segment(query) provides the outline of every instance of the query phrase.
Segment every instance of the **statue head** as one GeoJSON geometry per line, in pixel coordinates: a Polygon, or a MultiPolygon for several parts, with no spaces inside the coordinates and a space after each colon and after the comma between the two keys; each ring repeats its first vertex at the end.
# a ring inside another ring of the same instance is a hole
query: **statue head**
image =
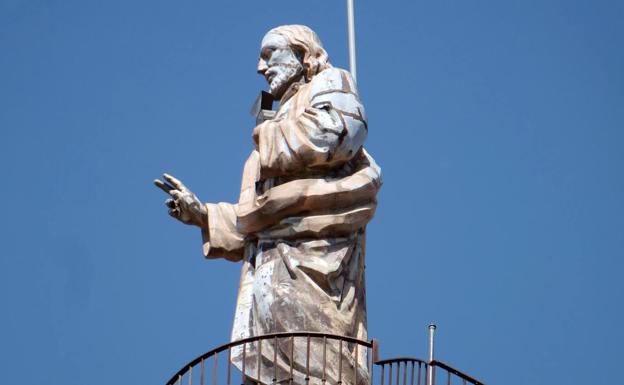
{"type": "Polygon", "coordinates": [[[317,74],[330,66],[327,53],[323,48],[320,40],[314,31],[304,25],[287,25],[275,28],[266,33],[262,41],[260,58],[258,65],[258,73],[264,76],[269,84],[271,92],[275,98],[279,99],[291,84],[302,79],[308,82],[317,74]]]}

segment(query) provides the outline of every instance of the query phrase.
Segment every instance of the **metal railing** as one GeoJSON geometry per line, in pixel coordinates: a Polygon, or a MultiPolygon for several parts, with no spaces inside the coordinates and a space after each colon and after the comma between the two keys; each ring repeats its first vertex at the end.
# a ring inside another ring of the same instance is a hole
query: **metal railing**
{"type": "Polygon", "coordinates": [[[427,364],[425,361],[415,358],[399,357],[401,358],[396,358],[377,361],[374,364],[381,367],[379,385],[426,385],[426,380],[427,364]],[[408,380],[408,372],[409,374],[409,383],[408,380]]]}
{"type": "MultiPolygon", "coordinates": [[[[249,384],[249,378],[253,381],[263,378],[262,368],[270,367],[274,372],[269,374],[272,379],[271,384],[293,384],[295,377],[293,372],[297,370],[303,374],[306,385],[310,385],[311,371],[311,353],[321,356],[318,350],[322,349],[322,384],[334,382],[327,379],[328,369],[328,349],[336,350],[339,354],[337,380],[337,384],[343,384],[343,377],[349,377],[349,383],[358,384],[358,375],[361,383],[363,375],[359,370],[363,367],[368,369],[367,382],[372,378],[373,356],[372,352],[374,341],[365,341],[350,337],[314,332],[294,332],[290,333],[275,333],[247,338],[225,344],[199,356],[181,368],[166,384],[171,385],[218,385],[223,385],[223,375],[226,385],[231,385],[235,376],[240,378],[239,384],[249,384]],[[287,364],[285,369],[289,371],[289,376],[278,381],[278,351],[287,364]],[[345,366],[352,366],[343,369],[343,349],[346,354],[347,350],[351,350],[354,362],[345,366]],[[233,356],[243,354],[238,366],[233,363],[233,356]],[[304,352],[306,358],[298,360],[295,356],[299,352],[304,352]],[[266,363],[268,351],[272,357],[267,358],[272,362],[266,363]],[[302,342],[305,347],[299,347],[302,342]],[[283,357],[284,353],[290,357],[283,357]],[[347,374],[349,369],[353,371],[347,374]]],[[[333,369],[335,363],[329,362],[333,369]]]]}
{"type": "Polygon", "coordinates": [[[461,384],[486,385],[470,376],[442,362],[435,360],[429,362],[416,358],[402,357],[377,361],[374,364],[381,367],[381,369],[379,385],[436,385],[436,373],[439,369],[443,370],[446,375],[444,384],[447,385],[461,384]],[[431,380],[429,377],[431,372],[431,380]]]}
{"type": "Polygon", "coordinates": [[[168,381],[165,385],[230,385],[240,377],[238,384],[249,385],[259,379],[270,378],[261,382],[273,385],[281,384],[330,385],[455,385],[463,384],[484,385],[482,382],[438,360],[425,361],[417,358],[403,357],[380,360],[377,340],[365,341],[350,337],[314,332],[293,332],[291,333],[276,333],[252,337],[228,343],[202,354],[184,366],[168,381]],[[322,357],[322,374],[318,364],[316,373],[312,373],[311,356],[322,357]],[[376,365],[380,370],[379,382],[374,380],[373,370],[376,365]],[[344,353],[354,360],[344,366],[344,353]],[[301,374],[298,380],[294,374],[295,370],[301,374]],[[333,360],[328,351],[333,349],[333,360]],[[330,370],[334,372],[332,377],[327,374],[330,370]],[[278,368],[282,378],[278,380],[278,368]],[[239,358],[236,365],[234,355],[239,358]],[[440,382],[436,382],[436,377],[440,377],[440,382]],[[263,368],[270,373],[261,372],[263,368]],[[277,364],[281,358],[281,366],[277,364]]]}

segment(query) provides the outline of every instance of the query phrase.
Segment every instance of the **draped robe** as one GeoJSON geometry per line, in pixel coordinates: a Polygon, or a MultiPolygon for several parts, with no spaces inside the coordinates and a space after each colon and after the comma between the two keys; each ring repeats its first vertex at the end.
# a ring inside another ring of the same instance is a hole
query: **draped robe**
{"type": "MultiPolygon", "coordinates": [[[[204,254],[208,258],[222,258],[243,263],[231,340],[277,332],[314,331],[367,339],[364,267],[365,241],[365,226],[372,217],[376,206],[376,194],[381,185],[380,169],[363,147],[367,132],[367,121],[353,80],[348,72],[337,68],[327,68],[307,82],[293,85],[284,96],[274,118],[256,126],[253,135],[255,147],[245,164],[238,203],[206,204],[208,215],[208,228],[202,229],[204,254]]],[[[337,360],[343,360],[342,383],[354,385],[353,370],[357,358],[359,384],[368,379],[365,351],[361,348],[357,357],[353,346],[345,346],[340,357],[338,345],[330,342],[326,351],[327,366],[325,376],[329,383],[338,383],[337,360]]],[[[303,385],[306,370],[305,341],[297,341],[293,359],[290,363],[290,341],[280,341],[277,354],[278,382],[289,378],[289,368],[293,365],[294,383],[303,385]]],[[[247,346],[245,353],[246,374],[254,380],[267,384],[272,383],[274,370],[272,343],[262,347],[261,376],[257,377],[257,346],[247,346]]],[[[318,341],[313,341],[310,356],[310,384],[321,383],[323,351],[318,341]]],[[[233,349],[231,361],[241,369],[242,365],[242,348],[233,349]]]]}

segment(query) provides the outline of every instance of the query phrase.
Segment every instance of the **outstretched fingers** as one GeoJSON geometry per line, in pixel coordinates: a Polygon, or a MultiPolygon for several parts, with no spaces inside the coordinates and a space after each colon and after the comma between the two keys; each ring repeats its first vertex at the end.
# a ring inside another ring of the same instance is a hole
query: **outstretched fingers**
{"type": "Polygon", "coordinates": [[[171,197],[165,201],[165,205],[168,209],[168,214],[172,217],[177,219],[190,225],[193,213],[189,211],[194,209],[190,206],[195,203],[196,197],[185,187],[183,183],[176,178],[166,173],[162,175],[165,181],[157,179],[154,180],[154,184],[159,188],[168,194],[171,197]]]}
{"type": "Polygon", "coordinates": [[[164,172],[163,176],[166,181],[173,186],[178,190],[182,191],[186,190],[186,188],[183,183],[176,178],[164,172]]]}
{"type": "Polygon", "coordinates": [[[158,179],[156,179],[152,182],[154,182],[154,185],[158,187],[165,192],[165,193],[170,194],[171,191],[175,189],[174,187],[158,179]]]}

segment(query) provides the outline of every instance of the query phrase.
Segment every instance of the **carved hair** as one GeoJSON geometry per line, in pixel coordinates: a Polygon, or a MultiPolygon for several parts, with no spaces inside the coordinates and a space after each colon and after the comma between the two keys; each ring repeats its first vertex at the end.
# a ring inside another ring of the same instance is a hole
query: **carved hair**
{"type": "Polygon", "coordinates": [[[284,37],[297,54],[299,54],[304,68],[307,81],[309,81],[316,75],[322,71],[333,66],[329,62],[329,58],[327,53],[322,46],[322,44],[317,34],[308,27],[303,25],[285,25],[274,28],[268,32],[278,34],[284,37]]]}

